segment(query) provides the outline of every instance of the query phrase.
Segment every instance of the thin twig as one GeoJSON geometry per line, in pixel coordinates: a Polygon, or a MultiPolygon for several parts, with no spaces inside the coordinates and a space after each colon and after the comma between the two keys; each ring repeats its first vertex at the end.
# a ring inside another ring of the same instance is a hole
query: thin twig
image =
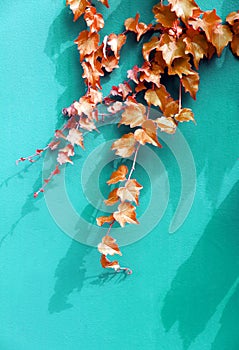
{"type": "Polygon", "coordinates": [[[134,170],[135,170],[135,166],[138,153],[140,146],[140,145],[139,143],[136,149],[133,161],[132,167],[131,169],[127,180],[130,180],[131,177],[134,170]]]}

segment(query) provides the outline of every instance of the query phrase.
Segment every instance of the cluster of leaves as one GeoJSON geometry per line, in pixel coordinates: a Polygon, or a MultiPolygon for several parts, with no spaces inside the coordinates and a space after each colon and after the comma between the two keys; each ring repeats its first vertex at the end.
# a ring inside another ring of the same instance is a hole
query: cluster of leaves
{"type": "MultiPolygon", "coordinates": [[[[67,118],[65,125],[61,129],[56,131],[53,139],[45,148],[37,150],[35,154],[29,157],[21,157],[18,161],[32,160],[48,149],[58,151],[56,167],[45,181],[44,185],[33,195],[37,197],[40,192],[44,192],[45,187],[52,177],[60,172],[59,167],[63,164],[72,163],[76,145],[84,149],[84,131],[97,131],[97,122],[99,117],[105,117],[97,111],[100,104],[105,104],[110,115],[118,113],[122,116],[118,125],[126,124],[131,131],[114,142],[111,147],[119,157],[128,158],[134,154],[133,166],[130,170],[123,164],[111,174],[108,185],[121,183],[121,187],[113,189],[105,201],[105,205],[112,205],[119,202],[118,210],[107,216],[97,217],[98,226],[109,225],[109,230],[97,247],[101,255],[101,263],[104,268],[112,268],[117,271],[124,270],[129,272],[129,268],[122,268],[117,261],[108,260],[107,255],[121,254],[118,246],[113,238],[109,235],[112,225],[117,221],[123,228],[126,223],[138,224],[134,204],[139,205],[139,194],[142,187],[136,180],[131,178],[135,167],[138,151],[142,145],[150,144],[156,147],[161,147],[157,134],[158,130],[170,134],[174,134],[179,123],[194,121],[194,114],[190,108],[182,107],[182,88],[195,100],[199,85],[199,64],[202,59],[211,59],[215,53],[220,56],[223,50],[229,43],[234,54],[239,57],[239,12],[233,12],[226,17],[227,24],[223,24],[221,18],[217,15],[216,10],[204,11],[192,0],[168,0],[167,5],[161,1],[153,7],[154,23],[146,24],[140,21],[139,13],[133,18],[126,19],[124,32],[118,34],[112,33],[104,37],[101,43],[99,31],[104,27],[104,20],[102,14],[98,13],[95,6],[89,0],[67,0],[66,3],[74,13],[74,21],[83,16],[88,29],[81,32],[75,42],[78,48],[83,72],[82,76],[86,85],[86,93],[78,101],[74,101],[69,107],[63,109],[63,113],[67,118]],[[102,97],[101,78],[119,67],[121,50],[127,40],[128,33],[134,33],[138,42],[147,32],[151,40],[142,44],[142,51],[143,63],[140,67],[136,65],[127,72],[127,80],[117,86],[113,86],[108,96],[102,97]],[[172,97],[163,83],[165,76],[174,76],[178,83],[178,100],[172,97]],[[152,106],[157,107],[163,115],[156,119],[150,119],[150,110],[152,106]]],[[[104,6],[109,7],[108,0],[99,0],[104,6]]]]}

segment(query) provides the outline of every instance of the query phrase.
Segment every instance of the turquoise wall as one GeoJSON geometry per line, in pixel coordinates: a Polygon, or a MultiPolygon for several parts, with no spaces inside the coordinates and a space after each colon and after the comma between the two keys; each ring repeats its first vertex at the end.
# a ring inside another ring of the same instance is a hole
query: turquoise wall
{"type": "MultiPolygon", "coordinates": [[[[0,58],[2,130],[0,188],[1,193],[0,268],[0,350],[44,350],[107,349],[208,350],[239,350],[239,344],[239,233],[239,167],[238,163],[239,145],[238,133],[239,125],[239,63],[227,48],[220,59],[215,58],[209,63],[203,63],[200,68],[201,78],[200,89],[196,101],[192,101],[185,95],[183,103],[194,109],[197,125],[187,124],[180,128],[193,154],[197,175],[195,199],[190,212],[182,226],[173,234],[169,234],[169,227],[179,199],[181,186],[179,167],[167,145],[158,153],[167,171],[170,187],[170,200],[164,216],[153,230],[142,239],[123,248],[122,264],[131,266],[133,274],[126,278],[121,274],[113,276],[102,269],[98,263],[99,255],[96,249],[73,240],[60,229],[50,214],[43,196],[34,199],[32,194],[41,184],[42,159],[31,165],[23,163],[16,167],[15,160],[46,144],[57,126],[62,124],[61,109],[79,97],[84,91],[77,51],[73,41],[82,27],[82,22],[73,23],[71,14],[62,1],[44,0],[39,2],[27,1],[1,2],[1,29],[0,58]]],[[[110,10],[102,9],[106,19],[105,35],[110,31],[121,32],[124,18],[135,15],[138,9],[147,23],[152,20],[150,9],[154,1],[142,1],[110,0],[110,10]]],[[[88,202],[81,189],[80,178],[82,166],[86,157],[81,152],[74,167],[67,167],[67,186],[69,197],[75,208],[88,222],[93,223],[97,212],[88,202]]],[[[136,44],[130,44],[122,50],[122,69],[115,72],[102,84],[106,94],[112,84],[118,84],[126,75],[126,70],[138,61],[136,44]]],[[[216,8],[223,19],[230,11],[239,9],[239,1],[199,0],[199,5],[204,9],[216,8]]],[[[139,167],[137,171],[145,186],[142,196],[141,214],[151,193],[146,188],[150,182],[146,171],[139,167]]],[[[87,144],[88,154],[103,141],[99,136],[87,144]]],[[[108,191],[104,184],[107,174],[106,168],[100,175],[101,190],[105,195],[108,191]]],[[[119,133],[116,127],[110,127],[111,137],[118,137],[119,133]]],[[[157,204],[160,208],[160,197],[157,204]]]]}

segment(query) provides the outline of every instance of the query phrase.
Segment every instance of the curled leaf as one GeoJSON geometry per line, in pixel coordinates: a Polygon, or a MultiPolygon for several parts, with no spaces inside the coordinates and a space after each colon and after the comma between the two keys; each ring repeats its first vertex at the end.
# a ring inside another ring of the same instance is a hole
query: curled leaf
{"type": "Polygon", "coordinates": [[[108,259],[107,258],[104,254],[102,254],[101,259],[100,261],[103,268],[112,268],[116,271],[120,269],[120,265],[119,265],[118,261],[112,261],[112,262],[108,259]]]}
{"type": "Polygon", "coordinates": [[[108,216],[101,216],[96,218],[97,225],[100,226],[101,226],[105,223],[112,223],[114,220],[113,214],[112,214],[108,216]]]}
{"type": "Polygon", "coordinates": [[[118,193],[117,195],[118,188],[116,188],[114,189],[110,192],[107,200],[104,200],[104,203],[109,206],[112,205],[113,205],[118,202],[119,198],[118,193]]]}
{"type": "Polygon", "coordinates": [[[109,180],[107,182],[108,185],[114,184],[121,181],[125,181],[126,179],[126,174],[128,173],[128,169],[127,166],[123,165],[120,165],[117,170],[112,173],[109,180]]]}

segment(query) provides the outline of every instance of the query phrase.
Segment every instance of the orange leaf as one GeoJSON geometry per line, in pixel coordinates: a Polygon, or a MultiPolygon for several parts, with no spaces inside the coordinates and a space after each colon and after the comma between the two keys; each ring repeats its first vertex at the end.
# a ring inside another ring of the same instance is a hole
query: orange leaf
{"type": "Polygon", "coordinates": [[[115,243],[116,241],[115,239],[108,235],[107,235],[102,238],[102,242],[98,244],[98,251],[106,256],[107,255],[112,255],[110,256],[117,254],[122,255],[122,254],[117,244],[115,243]]]}
{"type": "Polygon", "coordinates": [[[233,36],[231,31],[228,25],[219,25],[213,30],[212,35],[212,43],[216,48],[218,57],[220,56],[223,50],[228,44],[231,40],[232,41],[233,36]]]}
{"type": "Polygon", "coordinates": [[[117,201],[118,203],[119,198],[117,194],[118,188],[115,189],[110,192],[107,200],[104,200],[104,202],[105,204],[111,206],[109,205],[114,205],[117,201]]]}
{"type": "Polygon", "coordinates": [[[131,128],[133,128],[137,126],[140,126],[146,119],[146,109],[144,105],[140,103],[128,102],[126,102],[126,106],[127,105],[124,111],[124,113],[122,113],[122,117],[119,123],[120,126],[122,124],[126,125],[130,125],[131,128]]]}
{"type": "Polygon", "coordinates": [[[152,25],[152,24],[147,25],[142,22],[139,23],[139,19],[140,15],[137,13],[135,17],[136,18],[130,18],[126,19],[124,25],[125,23],[126,30],[135,32],[137,35],[137,41],[139,41],[141,36],[147,32],[147,31],[151,29],[152,25]]]}
{"type": "Polygon", "coordinates": [[[176,20],[177,22],[177,17],[175,13],[175,12],[172,11],[171,5],[169,5],[165,6],[160,3],[153,7],[153,12],[155,16],[157,22],[161,24],[166,28],[170,28],[174,27],[176,20]]]}
{"type": "Polygon", "coordinates": [[[222,22],[221,18],[216,14],[216,10],[215,9],[211,11],[205,11],[203,14],[202,19],[200,18],[189,20],[189,24],[191,24],[195,30],[199,30],[197,29],[200,28],[204,31],[209,42],[211,42],[214,29],[222,22]]]}
{"type": "Polygon", "coordinates": [[[193,11],[196,10],[200,9],[199,8],[195,2],[193,1],[195,0],[168,0],[168,1],[172,6],[172,11],[175,11],[178,17],[180,17],[184,22],[188,20],[187,19],[193,15],[193,11]]]}
{"type": "Polygon", "coordinates": [[[180,122],[187,122],[191,120],[194,121],[194,115],[191,109],[187,108],[182,108],[184,109],[181,109],[179,113],[175,115],[175,119],[180,122]]]}
{"type": "Polygon", "coordinates": [[[236,20],[239,20],[239,11],[235,12],[232,12],[226,17],[226,21],[231,25],[233,25],[236,20]]]}
{"type": "Polygon", "coordinates": [[[119,261],[114,261],[112,262],[109,260],[107,258],[104,254],[102,254],[101,259],[100,261],[103,268],[113,268],[116,272],[120,267],[120,266],[118,262],[119,261]]]}
{"type": "Polygon", "coordinates": [[[80,60],[82,61],[85,56],[90,54],[98,49],[99,38],[99,34],[97,33],[90,33],[89,31],[85,30],[81,32],[78,37],[74,42],[77,44],[79,52],[80,52],[80,60]]]}
{"type": "Polygon", "coordinates": [[[193,72],[193,73],[182,77],[181,82],[186,92],[189,92],[192,98],[195,99],[196,99],[196,94],[198,90],[199,80],[199,75],[197,72],[193,72]]]}
{"type": "Polygon", "coordinates": [[[97,32],[104,27],[104,23],[103,16],[99,13],[97,13],[96,8],[92,6],[88,7],[87,7],[85,11],[84,18],[88,27],[90,27],[90,33],[97,32]]]}
{"type": "Polygon", "coordinates": [[[113,143],[111,148],[112,150],[116,150],[116,155],[118,155],[125,158],[130,157],[135,151],[135,140],[134,135],[133,133],[130,133],[123,135],[122,138],[121,138],[117,140],[113,143]]]}
{"type": "Polygon", "coordinates": [[[143,188],[135,179],[132,179],[127,181],[124,187],[121,187],[117,189],[117,194],[120,198],[121,202],[130,201],[134,201],[138,206],[139,202],[138,204],[139,191],[143,188]]]}
{"type": "Polygon", "coordinates": [[[167,118],[163,116],[161,117],[156,119],[155,121],[157,125],[163,133],[164,132],[165,132],[169,134],[174,134],[176,131],[177,126],[176,125],[173,119],[174,118],[169,117],[167,118]]]}
{"type": "Polygon", "coordinates": [[[90,6],[90,3],[86,0],[67,0],[66,3],[67,6],[70,5],[70,9],[71,9],[74,15],[74,21],[75,21],[84,13],[87,6],[90,6]]]}
{"type": "Polygon", "coordinates": [[[125,175],[128,173],[128,169],[127,166],[123,165],[120,165],[117,170],[112,173],[109,180],[107,182],[108,185],[114,184],[121,181],[125,181],[126,179],[125,175]]]}
{"type": "Polygon", "coordinates": [[[234,35],[231,43],[231,47],[232,51],[235,55],[239,56],[239,34],[235,34],[237,35],[234,35]]]}
{"type": "Polygon", "coordinates": [[[158,38],[154,36],[149,42],[143,44],[142,52],[143,56],[146,61],[149,61],[149,56],[152,50],[153,50],[159,47],[160,42],[158,38]]]}
{"type": "Polygon", "coordinates": [[[184,56],[185,54],[185,49],[186,45],[181,37],[178,39],[174,38],[167,34],[163,34],[161,37],[160,41],[160,45],[158,49],[160,51],[162,51],[163,58],[168,66],[170,66],[175,58],[184,56]]]}
{"type": "Polygon", "coordinates": [[[103,57],[101,62],[103,67],[104,67],[107,72],[112,72],[115,68],[119,68],[118,64],[119,62],[119,60],[114,56],[109,56],[107,57],[103,57]]]}
{"type": "Polygon", "coordinates": [[[205,34],[200,33],[192,28],[191,28],[186,31],[186,34],[183,40],[186,44],[185,54],[186,52],[186,54],[190,53],[193,57],[194,64],[197,69],[198,69],[200,60],[205,56],[207,56],[208,46],[207,40],[206,39],[205,34]]]}
{"type": "Polygon", "coordinates": [[[157,128],[153,121],[151,120],[146,120],[142,125],[142,129],[137,129],[134,134],[135,140],[140,143],[140,144],[145,145],[145,143],[149,143],[155,146],[157,146],[161,148],[163,146],[158,142],[157,135],[157,128]]]}
{"type": "Polygon", "coordinates": [[[136,218],[135,207],[131,204],[129,202],[125,202],[118,205],[118,211],[114,212],[113,215],[114,219],[123,227],[125,226],[125,223],[139,224],[139,223],[136,218]]]}
{"type": "Polygon", "coordinates": [[[100,62],[96,60],[93,66],[92,65],[90,62],[84,62],[82,63],[83,73],[82,77],[86,79],[87,85],[90,85],[93,89],[97,88],[101,89],[100,80],[100,76],[104,76],[104,73],[101,68],[102,67],[100,62]]]}
{"type": "Polygon", "coordinates": [[[126,40],[126,35],[122,34],[117,35],[113,33],[112,33],[108,36],[108,40],[107,43],[111,48],[111,49],[118,60],[120,57],[119,53],[123,45],[125,44],[126,40]]]}
{"type": "Polygon", "coordinates": [[[170,117],[176,113],[178,112],[178,102],[174,100],[173,99],[167,91],[164,85],[160,85],[160,87],[155,89],[151,89],[147,90],[144,97],[149,105],[154,104],[152,105],[158,106],[163,112],[166,117],[170,117]]]}
{"type": "Polygon", "coordinates": [[[181,78],[183,74],[187,75],[191,73],[192,72],[191,68],[191,64],[189,62],[190,58],[188,56],[184,56],[175,59],[172,64],[172,66],[168,67],[168,74],[171,75],[176,75],[176,74],[181,78]]]}
{"type": "Polygon", "coordinates": [[[109,223],[109,224],[113,222],[114,220],[113,214],[112,214],[108,216],[101,216],[97,218],[96,217],[97,225],[100,226],[101,226],[105,223],[109,223]]]}

